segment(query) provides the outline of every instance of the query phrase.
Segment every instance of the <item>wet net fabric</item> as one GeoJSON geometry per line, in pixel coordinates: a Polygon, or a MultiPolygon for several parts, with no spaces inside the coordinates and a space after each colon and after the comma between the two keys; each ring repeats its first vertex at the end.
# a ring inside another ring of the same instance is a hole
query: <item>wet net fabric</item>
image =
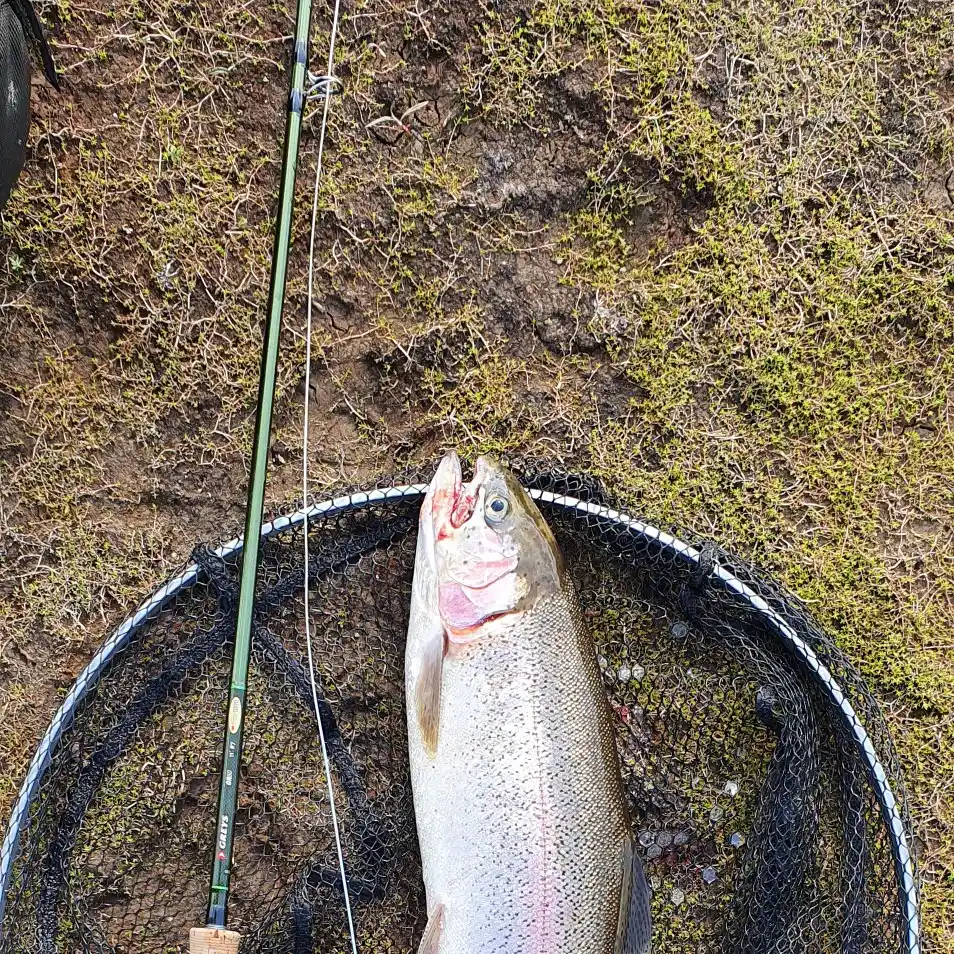
{"type": "MultiPolygon", "coordinates": [[[[524,467],[521,472],[555,529],[575,579],[616,719],[617,741],[641,856],[652,886],[654,952],[907,952],[917,948],[917,898],[906,848],[911,836],[897,763],[880,711],[859,676],[803,607],[759,572],[703,541],[671,536],[617,514],[599,486],[588,479],[524,467]],[[564,494],[584,502],[568,508],[564,494]]],[[[182,576],[172,579],[80,680],[48,750],[41,749],[7,833],[1,864],[0,952],[168,952],[185,950],[189,927],[201,925],[205,913],[237,588],[237,551],[203,547],[182,576]]],[[[416,951],[426,919],[409,779],[403,689],[403,659],[420,492],[409,492],[345,498],[310,519],[313,638],[324,728],[328,740],[359,948],[368,954],[416,951]]],[[[263,543],[229,916],[246,952],[343,952],[350,950],[308,673],[303,618],[303,528],[299,518],[281,519],[263,543]]]]}

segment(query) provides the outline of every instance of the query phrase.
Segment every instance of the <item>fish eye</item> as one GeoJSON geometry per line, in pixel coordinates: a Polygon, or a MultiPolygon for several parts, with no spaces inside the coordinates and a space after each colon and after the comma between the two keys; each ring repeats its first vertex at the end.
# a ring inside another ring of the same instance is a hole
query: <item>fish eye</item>
{"type": "Polygon", "coordinates": [[[499,521],[505,518],[510,510],[510,503],[506,497],[500,495],[496,495],[489,498],[485,507],[485,512],[488,519],[492,521],[499,521]]]}

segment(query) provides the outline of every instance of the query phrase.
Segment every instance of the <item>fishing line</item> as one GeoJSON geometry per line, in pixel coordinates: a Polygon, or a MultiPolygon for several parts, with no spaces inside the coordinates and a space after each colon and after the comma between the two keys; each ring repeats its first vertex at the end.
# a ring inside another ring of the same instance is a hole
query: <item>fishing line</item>
{"type": "MultiPolygon", "coordinates": [[[[341,84],[334,76],[334,51],[339,20],[340,0],[335,0],[331,29],[326,74],[315,78],[313,87],[324,99],[319,135],[313,194],[310,231],[306,315],[302,482],[302,498],[306,508],[309,497],[308,485],[310,384],[315,251],[320,178],[322,169],[325,139],[332,95],[341,90],[341,84]]],[[[329,753],[320,712],[313,652],[313,645],[310,612],[309,537],[308,517],[306,511],[303,536],[304,556],[304,582],[303,586],[305,631],[312,698],[318,729],[331,816],[352,954],[358,954],[358,949],[331,773],[329,753]]]]}

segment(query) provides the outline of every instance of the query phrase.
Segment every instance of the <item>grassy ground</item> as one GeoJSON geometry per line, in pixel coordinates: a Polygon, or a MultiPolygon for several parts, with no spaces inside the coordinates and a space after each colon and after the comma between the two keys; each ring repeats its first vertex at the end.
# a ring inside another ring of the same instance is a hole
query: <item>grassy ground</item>
{"type": "MultiPolygon", "coordinates": [[[[954,24],[944,3],[834,0],[665,0],[427,5],[387,1],[349,4],[338,56],[348,95],[335,103],[320,214],[318,352],[313,371],[314,465],[320,482],[360,479],[436,455],[442,447],[539,453],[591,469],[655,519],[689,525],[766,566],[814,606],[882,698],[905,766],[921,842],[925,925],[934,951],[954,951],[954,562],[951,557],[954,508],[954,24]]],[[[290,10],[230,0],[196,4],[158,0],[67,0],[45,9],[66,91],[37,90],[30,163],[3,220],[0,242],[0,678],[0,802],[9,803],[37,733],[106,630],[200,540],[226,536],[241,518],[281,136],[290,10]]],[[[300,458],[306,216],[314,157],[314,115],[307,122],[270,499],[294,498],[300,458]]],[[[316,54],[326,46],[325,8],[316,13],[316,54]]]]}

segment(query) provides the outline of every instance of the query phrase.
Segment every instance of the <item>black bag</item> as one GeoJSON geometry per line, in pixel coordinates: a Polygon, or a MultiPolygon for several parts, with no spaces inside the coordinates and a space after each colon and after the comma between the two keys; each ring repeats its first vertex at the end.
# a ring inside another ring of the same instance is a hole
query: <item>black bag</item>
{"type": "Polygon", "coordinates": [[[0,0],[0,89],[5,93],[0,98],[0,210],[4,207],[18,178],[26,157],[26,146],[30,115],[30,81],[31,67],[28,41],[33,40],[42,59],[46,76],[55,88],[59,86],[51,55],[40,23],[28,0],[0,0]]]}

